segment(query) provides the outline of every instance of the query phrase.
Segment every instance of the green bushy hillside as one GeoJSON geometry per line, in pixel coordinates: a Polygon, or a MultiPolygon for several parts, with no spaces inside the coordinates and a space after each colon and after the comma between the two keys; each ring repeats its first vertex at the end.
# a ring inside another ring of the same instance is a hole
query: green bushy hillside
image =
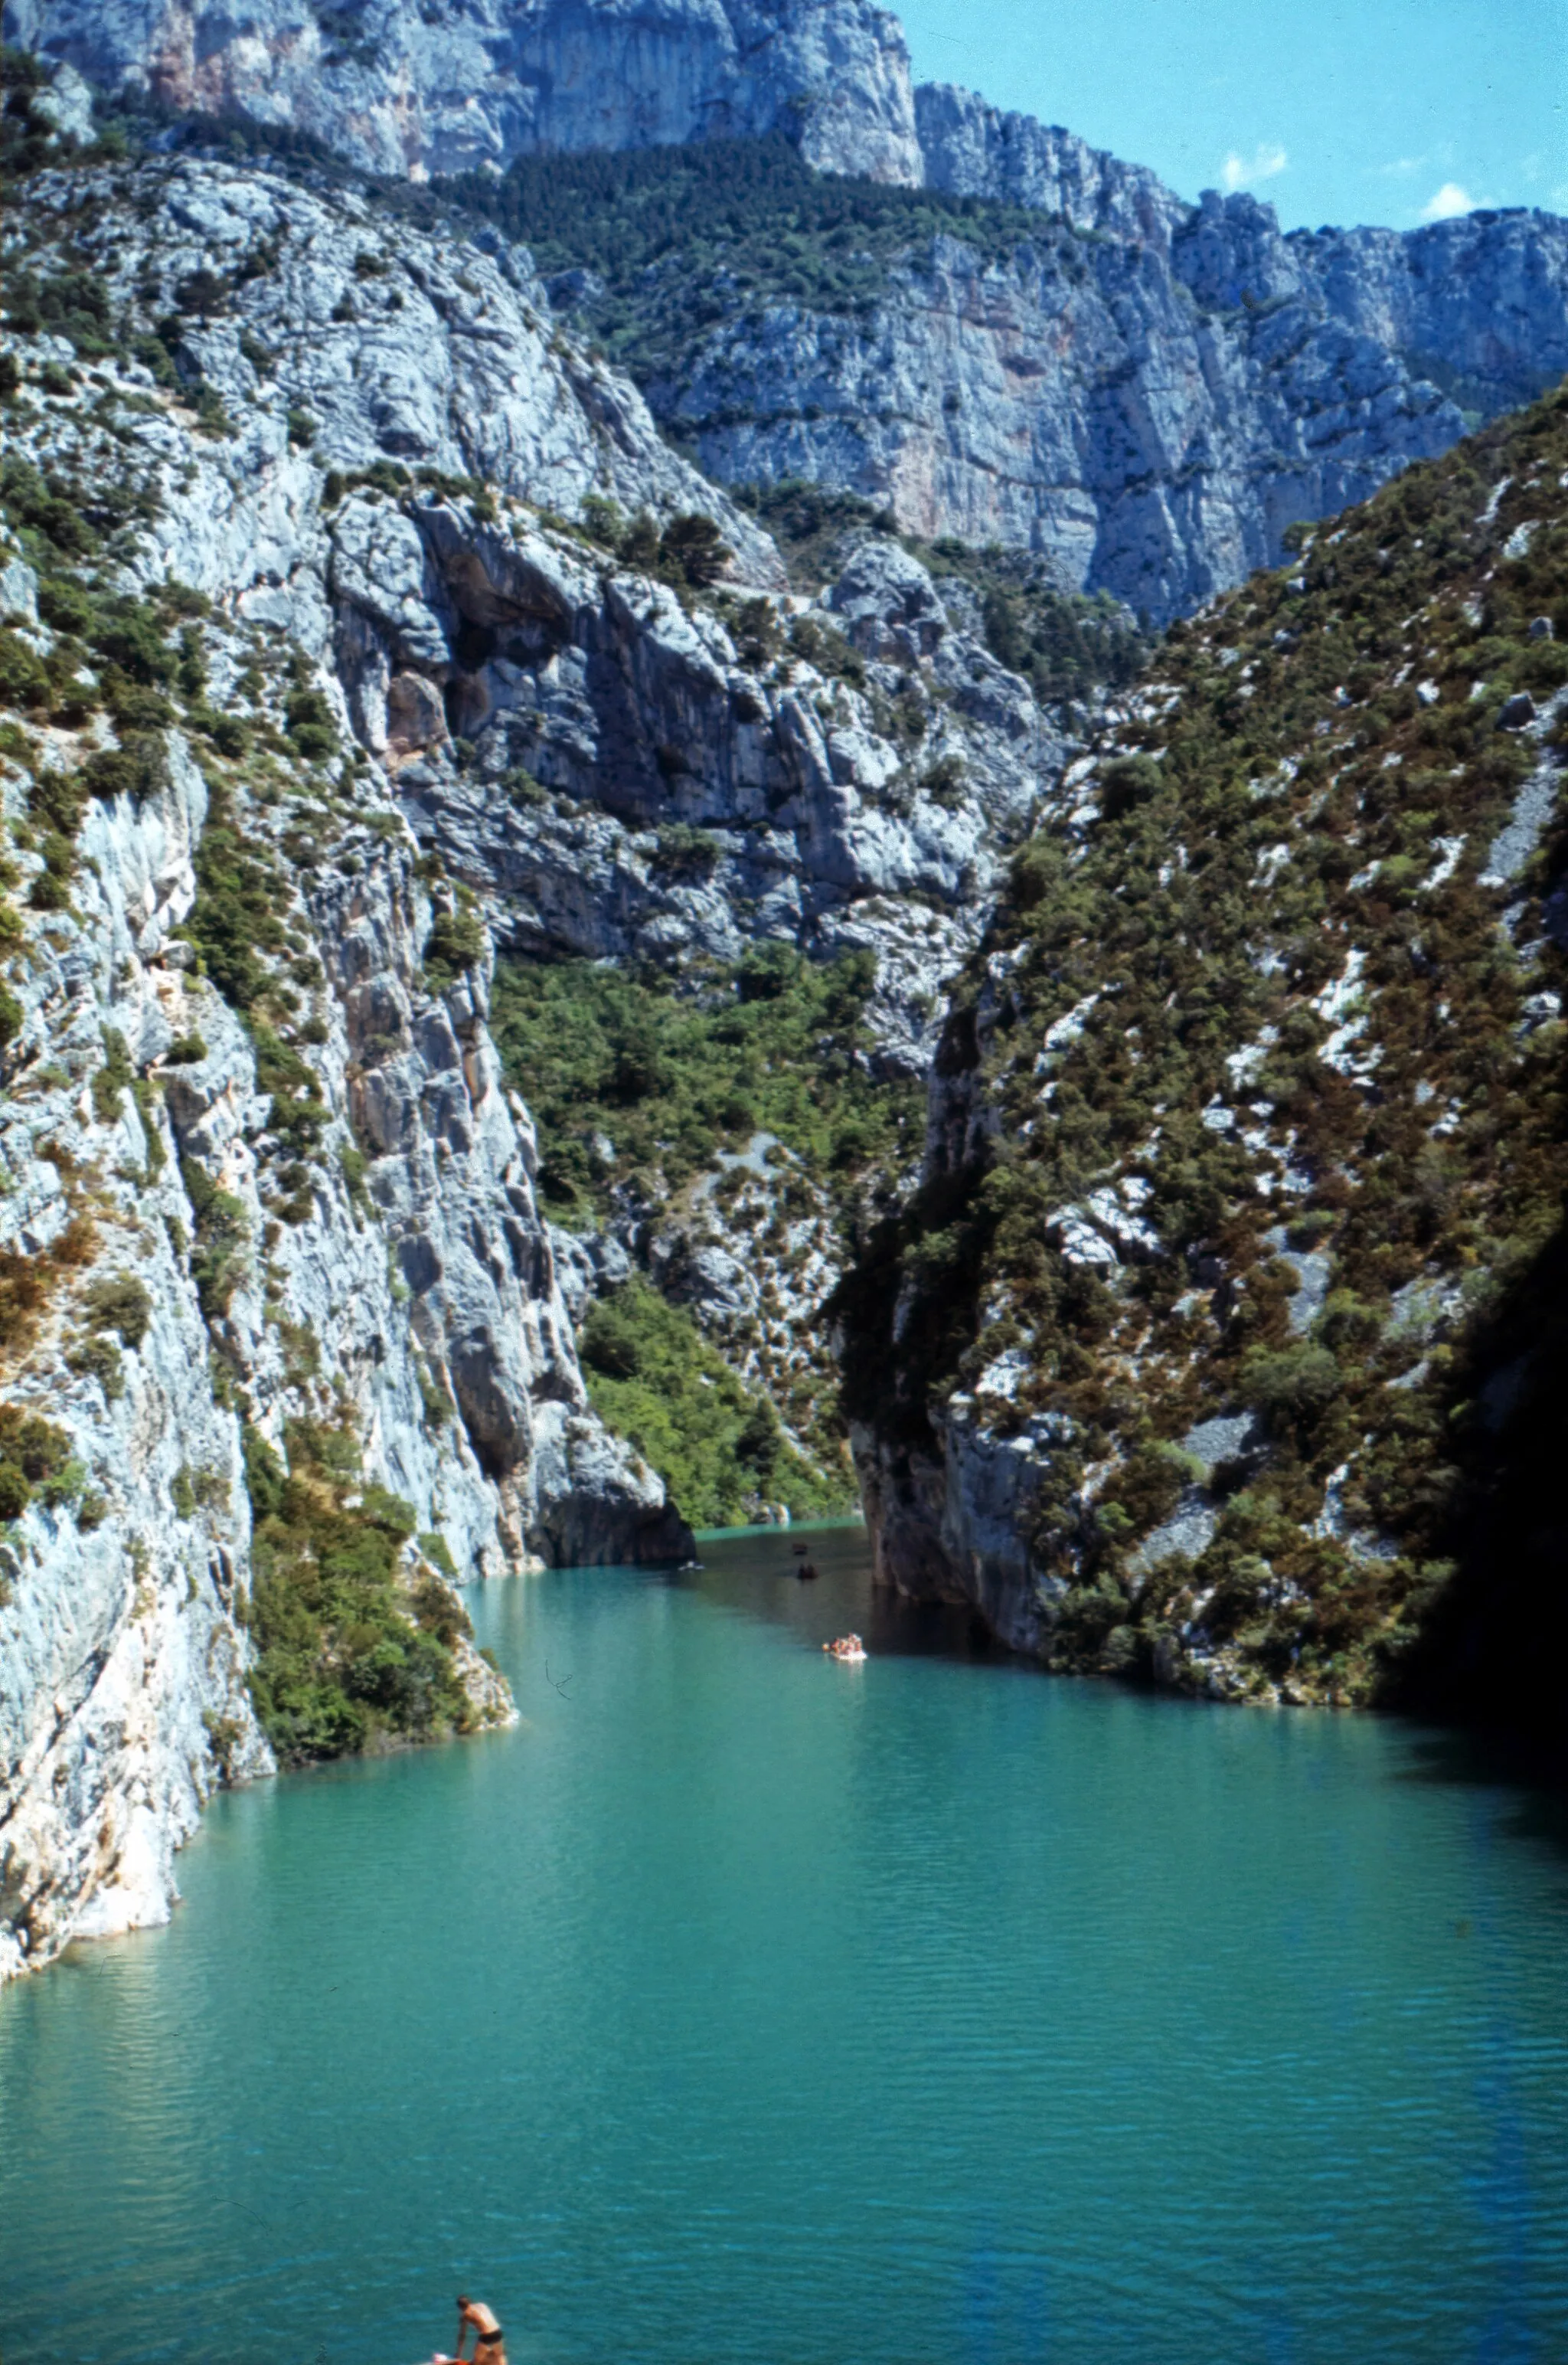
{"type": "Polygon", "coordinates": [[[632,1441],[659,1473],[687,1520],[700,1528],[745,1524],[760,1501],[787,1504],[792,1519],[831,1517],[854,1508],[854,1483],[821,1417],[805,1424],[825,1466],[817,1468],[786,1440],[769,1397],[745,1386],[703,1336],[689,1311],[667,1302],[639,1273],[589,1308],[579,1344],[593,1405],[610,1428],[632,1441]]]}
{"type": "Polygon", "coordinates": [[[846,1399],[884,1438],[929,1451],[929,1410],[963,1393],[986,1429],[1055,1436],[1029,1545],[1041,1579],[1066,1583],[1051,1649],[1059,1665],[1159,1671],[1167,1679],[1353,1702],[1446,1681],[1466,1690],[1524,1682],[1543,1626],[1562,1625],[1560,1453],[1567,1031],[1568,838],[1558,812],[1568,665],[1568,394],[1557,393],[1307,535],[1300,557],[1170,633],[1152,672],[1079,790],[1080,806],[1022,850],[1004,906],[955,1004],[939,1063],[951,1115],[946,1161],[840,1291],[851,1339],[846,1399]],[[1219,1468],[1181,1441],[1214,1416],[1236,1421],[1219,1468]],[[966,1092],[1000,1116],[1000,1130],[961,1124],[966,1092]],[[909,1318],[895,1353],[887,1317],[902,1288],[909,1318]]]}
{"type": "Polygon", "coordinates": [[[501,962],[493,996],[493,1029],[504,1057],[540,1127],[543,1194],[561,1216],[607,1205],[616,1184],[632,1183],[655,1195],[682,1187],[710,1166],[717,1150],[739,1149],[759,1128],[776,1135],[825,1186],[848,1195],[868,1171],[917,1151],[923,1118],[918,1085],[870,1079],[859,1020],[874,977],[871,955],[851,955],[831,963],[811,963],[787,946],[767,941],[754,947],[734,972],[677,981],[656,971],[630,973],[588,962],[501,962]]]}
{"type": "MultiPolygon", "coordinates": [[[[733,1237],[751,1236],[785,1277],[823,1254],[835,1265],[862,1199],[884,1173],[906,1171],[917,1156],[924,1114],[918,1084],[872,1080],[860,1023],[873,972],[869,955],[814,965],[781,944],[757,945],[735,970],[676,981],[655,971],[629,973],[587,962],[501,962],[492,988],[492,1027],[510,1076],[528,1101],[540,1132],[540,1193],[555,1219],[577,1230],[630,1211],[661,1227],[680,1224],[694,1213],[694,1190],[711,1189],[733,1237]],[[757,1134],[774,1138],[766,1179],[733,1164],[757,1134]]],[[[740,1522],[759,1499],[786,1502],[795,1519],[852,1509],[856,1499],[825,1332],[803,1306],[783,1350],[759,1327],[729,1343],[748,1365],[748,1385],[704,1337],[691,1313],[635,1279],[591,1313],[583,1340],[585,1367],[597,1407],[661,1472],[687,1517],[701,1526],[740,1522]],[[778,1433],[779,1415],[801,1450],[778,1433]]]]}

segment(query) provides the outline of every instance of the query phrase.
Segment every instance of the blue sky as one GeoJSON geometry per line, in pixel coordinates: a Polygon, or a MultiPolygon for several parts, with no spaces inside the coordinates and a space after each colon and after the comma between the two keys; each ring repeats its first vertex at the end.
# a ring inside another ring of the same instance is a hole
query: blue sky
{"type": "Polygon", "coordinates": [[[1285,227],[1372,221],[1404,228],[1477,205],[1536,205],[1568,213],[1568,0],[1115,0],[1115,6],[1069,6],[1057,0],[890,0],[906,27],[917,79],[961,83],[996,104],[1063,124],[1126,159],[1151,164],[1179,193],[1193,198],[1202,187],[1249,187],[1275,206],[1285,227]]]}

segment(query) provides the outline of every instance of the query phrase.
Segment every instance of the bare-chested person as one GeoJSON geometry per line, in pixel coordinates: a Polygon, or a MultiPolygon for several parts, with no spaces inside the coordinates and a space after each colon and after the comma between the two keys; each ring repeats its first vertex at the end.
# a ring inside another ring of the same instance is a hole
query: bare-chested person
{"type": "Polygon", "coordinates": [[[449,2359],[438,2354],[432,2365],[506,2365],[502,2329],[493,2311],[484,2303],[472,2301],[465,2294],[458,2298],[459,2318],[459,2336],[454,2358],[449,2359]],[[475,2330],[476,2340],[471,2360],[465,2360],[463,2355],[464,2341],[470,2326],[475,2330]]]}

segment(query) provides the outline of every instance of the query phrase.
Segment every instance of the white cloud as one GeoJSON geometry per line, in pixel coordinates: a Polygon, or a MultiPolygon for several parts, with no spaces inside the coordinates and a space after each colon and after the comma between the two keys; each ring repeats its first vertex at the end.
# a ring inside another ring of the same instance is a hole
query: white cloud
{"type": "Polygon", "coordinates": [[[1222,172],[1223,185],[1227,192],[1234,192],[1275,176],[1286,169],[1288,162],[1287,153],[1283,146],[1273,142],[1260,142],[1251,159],[1248,160],[1234,151],[1226,157],[1222,172]]]}
{"type": "Polygon", "coordinates": [[[1474,202],[1462,185],[1450,181],[1442,185],[1433,196],[1420,209],[1421,219],[1428,221],[1445,220],[1473,211],[1474,202]]]}

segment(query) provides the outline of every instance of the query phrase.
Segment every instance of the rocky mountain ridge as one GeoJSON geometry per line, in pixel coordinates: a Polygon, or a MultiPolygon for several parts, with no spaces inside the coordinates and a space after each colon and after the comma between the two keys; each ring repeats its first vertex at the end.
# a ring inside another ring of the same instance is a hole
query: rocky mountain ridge
{"type": "MultiPolygon", "coordinates": [[[[784,191],[767,273],[731,272],[710,251],[715,186],[639,270],[610,238],[642,333],[614,349],[707,476],[734,485],[797,477],[860,493],[914,535],[1001,542],[1040,553],[1063,588],[1109,591],[1159,624],[1280,557],[1284,529],[1366,497],[1401,467],[1448,448],[1477,419],[1533,398],[1568,367],[1568,230],[1547,213],[1479,213],[1409,233],[1364,229],[1282,234],[1272,209],[1244,194],[1184,202],[1148,172],[952,85],[913,85],[897,19],[857,0],[615,6],[578,0],[435,20],[396,1],[335,11],[279,0],[241,24],[215,7],[106,6],[104,0],[9,0],[9,38],[111,91],[311,137],[377,174],[465,176],[471,198],[495,203],[495,173],[545,154],[587,166],[608,154],[681,156],[773,140],[806,167],[903,199],[921,194],[1007,216],[979,237],[910,223],[908,239],[882,267],[879,301],[836,297],[806,270],[784,191]]],[[[611,317],[590,226],[555,292],[598,334],[611,317]]],[[[539,227],[515,201],[505,210],[510,236],[532,241],[539,227]]]]}
{"type": "Polygon", "coordinates": [[[692,153],[610,167],[567,167],[546,199],[534,170],[519,168],[507,214],[520,235],[544,238],[557,298],[636,375],[657,418],[711,477],[737,486],[800,479],[855,491],[910,533],[1031,550],[1062,589],[1109,593],[1161,624],[1280,556],[1287,527],[1367,497],[1404,465],[1446,450],[1475,420],[1532,397],[1568,367],[1568,227],[1543,213],[1474,217],[1406,235],[1379,230],[1281,234],[1271,210],[1245,195],[1182,206],[1144,174],[1042,131],[1048,156],[1039,173],[986,175],[957,168],[941,201],[817,185],[783,157],[767,166],[734,155],[730,188],[711,187],[692,153]],[[633,233],[642,210],[659,227],[643,253],[633,233]],[[592,267],[590,279],[556,267],[568,258],[592,267]]]}
{"type": "Polygon", "coordinates": [[[241,21],[201,0],[143,0],[104,7],[96,0],[8,0],[5,38],[77,71],[106,91],[141,91],[167,106],[299,129],[373,173],[422,176],[504,166],[520,153],[655,146],[717,137],[754,137],[786,128],[808,161],[823,169],[914,185],[923,176],[906,48],[896,17],[863,0],[660,0],[656,6],[569,0],[443,12],[386,0],[329,8],[300,0],[267,0],[241,21]]]}

